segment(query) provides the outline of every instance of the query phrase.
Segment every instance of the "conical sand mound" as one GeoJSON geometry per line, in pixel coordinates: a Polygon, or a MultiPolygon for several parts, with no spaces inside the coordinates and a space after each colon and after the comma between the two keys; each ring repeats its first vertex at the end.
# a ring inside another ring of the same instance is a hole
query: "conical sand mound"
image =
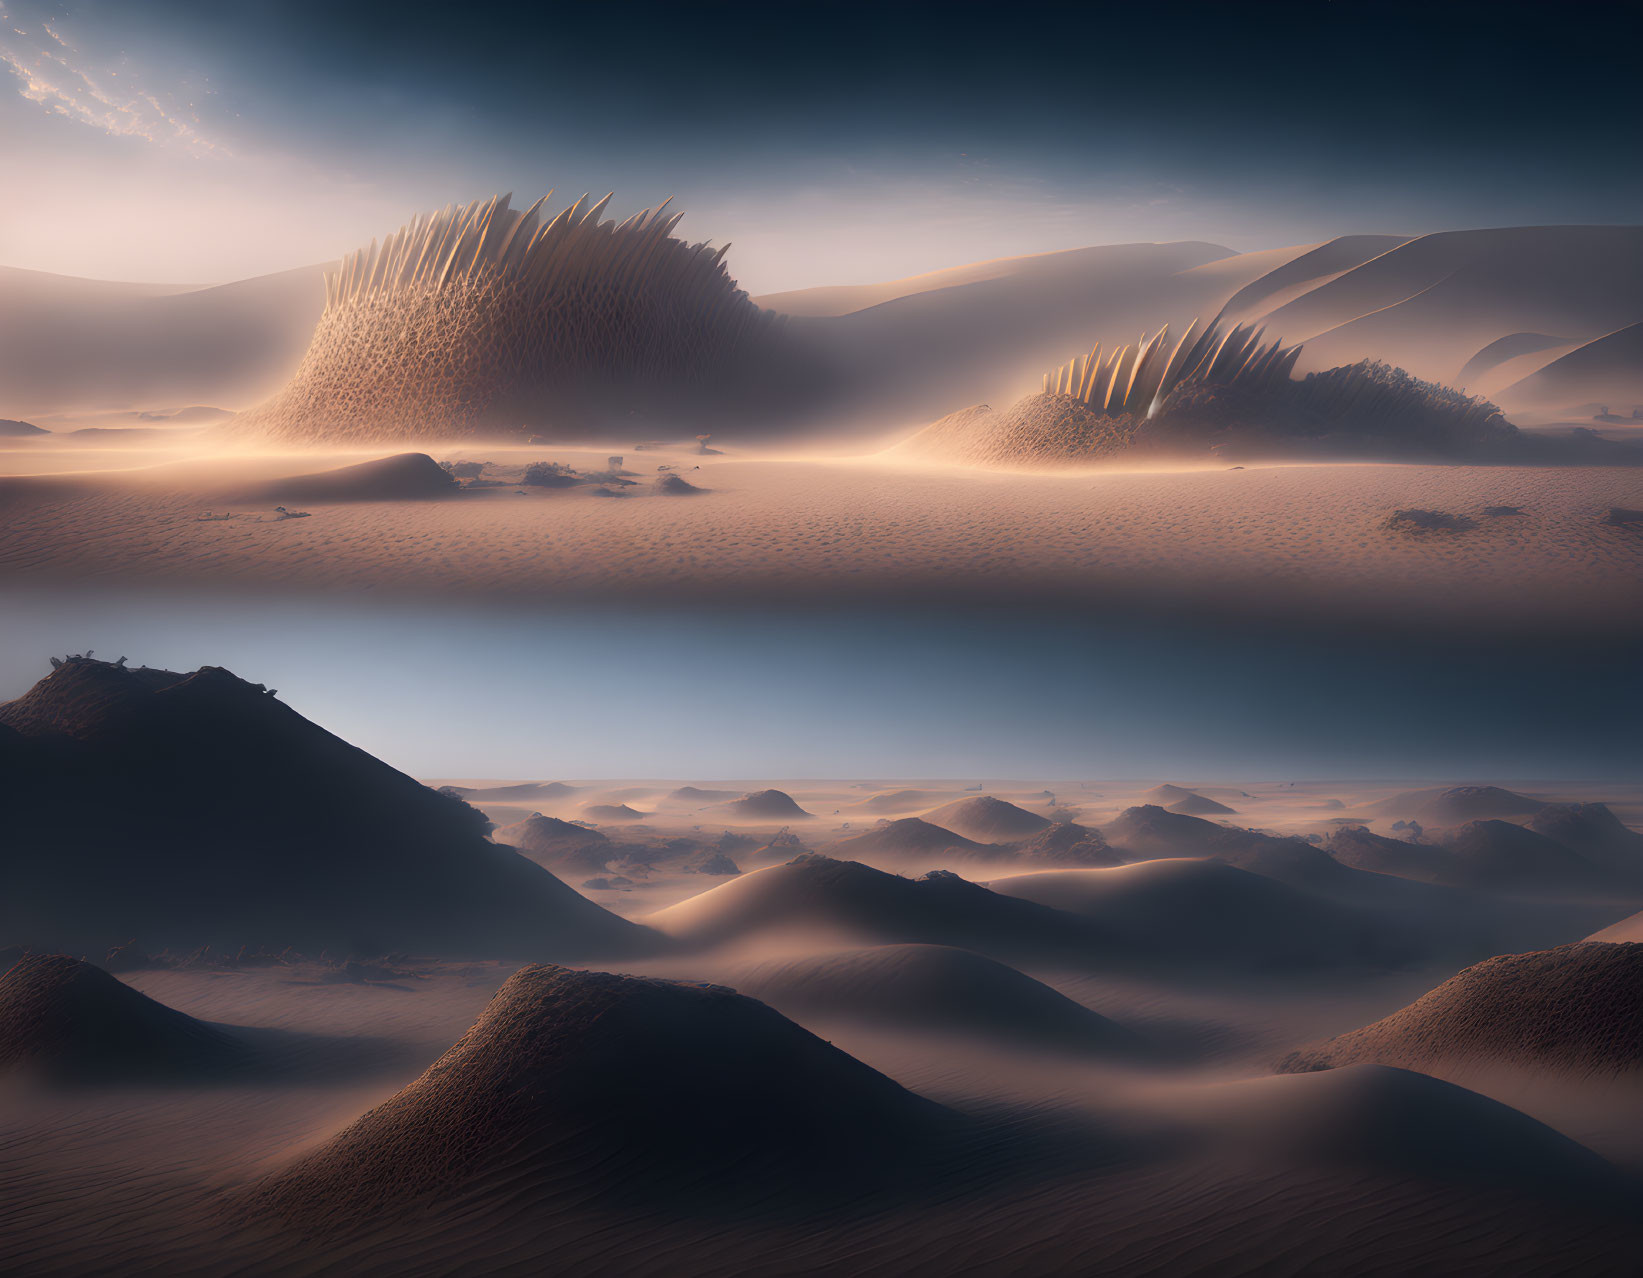
{"type": "Polygon", "coordinates": [[[1053,822],[1016,805],[989,795],[984,795],[949,803],[924,814],[924,820],[975,840],[986,841],[1005,841],[1029,837],[1051,826],[1053,822]]]}
{"type": "Polygon", "coordinates": [[[1368,1026],[1289,1055],[1278,1066],[1284,1072],[1326,1069],[1357,1062],[1376,1062],[1435,1073],[1501,1064],[1573,1075],[1636,1074],[1643,1070],[1643,945],[1583,943],[1532,953],[1497,957],[1472,966],[1402,1010],[1368,1026]]]}
{"type": "Polygon", "coordinates": [[[565,958],[642,951],[656,939],[597,906],[512,849],[488,842],[485,816],[457,798],[431,790],[305,719],[267,690],[214,666],[185,675],[73,657],[0,712],[10,776],[32,799],[10,815],[0,850],[0,937],[39,949],[97,952],[131,942],[141,949],[286,949],[372,956],[395,951],[449,957],[565,958]]]}
{"type": "Polygon", "coordinates": [[[865,948],[753,966],[736,977],[737,988],[790,1014],[865,1021],[993,1039],[1031,1048],[1050,1048],[1097,1055],[1138,1056],[1147,1051],[1144,1041],[1131,1031],[1007,965],[961,949],[946,946],[909,944],[865,948]]]}
{"type": "Polygon", "coordinates": [[[310,1220],[402,1211],[471,1192],[632,1207],[634,1200],[652,1199],[669,1209],[768,1205],[869,1193],[889,1186],[958,1120],[755,1001],[719,987],[531,965],[505,982],[474,1026],[420,1078],[263,1186],[258,1202],[281,1213],[310,1220]]]}
{"type": "Polygon", "coordinates": [[[249,1062],[248,1050],[229,1034],[156,1002],[91,964],[63,955],[27,955],[0,976],[0,1070],[21,1069],[50,1081],[185,1080],[232,1070],[249,1062]]]}

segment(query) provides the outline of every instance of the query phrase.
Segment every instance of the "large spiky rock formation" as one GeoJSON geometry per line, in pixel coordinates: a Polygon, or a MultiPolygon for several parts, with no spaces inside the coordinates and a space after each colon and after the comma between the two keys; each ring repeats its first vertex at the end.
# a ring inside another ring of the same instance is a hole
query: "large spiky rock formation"
{"type": "Polygon", "coordinates": [[[673,237],[681,214],[650,208],[620,223],[600,219],[610,196],[590,204],[586,197],[550,217],[542,211],[552,192],[521,213],[506,195],[418,217],[383,241],[349,255],[327,279],[327,303],[306,355],[291,383],[273,399],[237,418],[234,430],[293,440],[376,440],[569,431],[665,403],[674,420],[722,407],[746,394],[768,356],[780,318],[755,306],[725,268],[725,249],[673,237]]]}
{"type": "Polygon", "coordinates": [[[1305,454],[1380,456],[1529,456],[1535,449],[1491,403],[1417,378],[1373,360],[1295,378],[1291,374],[1303,348],[1265,339],[1264,329],[1213,322],[1201,328],[1196,319],[1179,339],[1172,339],[1169,327],[1103,355],[1100,345],[1043,376],[1042,389],[1000,413],[983,404],[939,420],[904,444],[906,452],[972,464],[1025,467],[1065,465],[1131,454],[1189,455],[1228,450],[1247,456],[1305,454]]]}

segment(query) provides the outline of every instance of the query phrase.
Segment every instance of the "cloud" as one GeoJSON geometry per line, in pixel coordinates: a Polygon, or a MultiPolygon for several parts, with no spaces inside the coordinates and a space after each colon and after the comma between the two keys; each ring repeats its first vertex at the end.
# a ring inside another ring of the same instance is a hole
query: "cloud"
{"type": "Polygon", "coordinates": [[[232,154],[224,142],[207,134],[191,104],[178,105],[168,90],[144,84],[144,76],[123,57],[111,65],[85,54],[48,21],[28,19],[0,4],[0,66],[10,72],[20,96],[50,112],[115,138],[130,138],[197,156],[224,156],[232,154]]]}

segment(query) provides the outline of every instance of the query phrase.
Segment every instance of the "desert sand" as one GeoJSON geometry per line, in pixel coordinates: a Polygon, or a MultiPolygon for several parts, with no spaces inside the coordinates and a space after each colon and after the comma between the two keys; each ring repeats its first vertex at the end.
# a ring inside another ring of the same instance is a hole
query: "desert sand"
{"type": "Polygon", "coordinates": [[[0,464],[34,472],[0,482],[8,536],[0,547],[0,580],[33,584],[122,581],[480,597],[658,600],[909,599],[1071,604],[1090,598],[1211,611],[1400,618],[1533,628],[1555,619],[1559,629],[1634,629],[1643,617],[1643,541],[1636,524],[1605,522],[1611,508],[1643,508],[1643,469],[1388,464],[1264,465],[1014,474],[872,457],[702,456],[684,448],[626,454],[631,474],[670,465],[705,492],[681,499],[645,487],[545,489],[519,485],[523,467],[544,457],[596,474],[609,450],[473,448],[430,454],[486,461],[497,485],[417,498],[382,455],[265,454],[169,460],[142,447],[114,452],[8,450],[0,464]],[[1409,508],[1458,516],[1458,527],[1410,530],[1391,519],[1409,508]],[[299,501],[308,518],[286,518],[299,501]]]}

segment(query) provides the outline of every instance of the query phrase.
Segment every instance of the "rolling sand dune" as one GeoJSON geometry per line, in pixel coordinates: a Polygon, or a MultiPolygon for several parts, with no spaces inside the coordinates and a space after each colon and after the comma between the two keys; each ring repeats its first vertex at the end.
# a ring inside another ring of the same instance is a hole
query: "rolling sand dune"
{"type": "Polygon", "coordinates": [[[1198,962],[1209,958],[1227,966],[1301,970],[1321,964],[1387,963],[1408,955],[1407,941],[1395,929],[1369,915],[1224,863],[1191,859],[1160,859],[1121,867],[1044,871],[991,880],[987,885],[992,891],[1093,919],[1124,953],[1153,960],[1198,962]]]}
{"type": "Polygon", "coordinates": [[[1470,967],[1409,1006],[1373,1024],[1287,1056],[1277,1066],[1283,1072],[1329,1069],[1358,1062],[1375,1062],[1434,1072],[1441,1066],[1483,1068],[1503,1064],[1568,1075],[1636,1074],[1643,1069],[1643,945],[1582,943],[1531,953],[1500,956],[1470,967]]]}
{"type": "Polygon", "coordinates": [[[810,818],[812,814],[804,810],[785,792],[772,788],[744,795],[740,798],[724,805],[716,811],[731,819],[746,821],[781,821],[810,818]]]}
{"type": "Polygon", "coordinates": [[[1403,840],[1374,833],[1365,826],[1354,825],[1341,828],[1329,834],[1322,846],[1335,860],[1349,867],[1377,874],[1386,874],[1428,883],[1455,883],[1462,875],[1453,853],[1446,848],[1403,840]]]}
{"type": "Polygon", "coordinates": [[[165,404],[222,404],[237,408],[250,406],[278,387],[299,362],[324,303],[323,266],[312,266],[207,288],[108,283],[0,267],[0,410],[24,414],[158,406],[165,404]]]}
{"type": "Polygon", "coordinates": [[[1148,1056],[1149,1049],[1142,1037],[1003,963],[960,949],[940,945],[902,944],[822,954],[797,960],[773,960],[739,969],[732,979],[738,990],[802,1020],[807,1016],[874,1022],[996,1039],[1023,1048],[1047,1048],[1132,1059],[1148,1056]]]}
{"type": "Polygon", "coordinates": [[[1224,311],[1231,318],[1246,318],[1271,311],[1338,277],[1342,274],[1407,243],[1408,237],[1385,235],[1351,235],[1334,238],[1278,264],[1231,295],[1224,304],[1224,311]]]}
{"type": "Polygon", "coordinates": [[[1121,864],[1124,858],[1111,848],[1100,833],[1093,829],[1069,821],[1056,823],[1025,839],[1012,843],[1009,848],[1021,862],[1038,861],[1069,866],[1111,866],[1121,864]]]}
{"type": "Polygon", "coordinates": [[[67,660],[21,698],[0,706],[0,748],[10,779],[33,797],[10,815],[1,851],[8,887],[0,903],[0,935],[41,948],[94,952],[131,942],[141,949],[286,949],[374,955],[395,950],[450,955],[529,958],[644,950],[656,939],[588,901],[521,855],[486,841],[486,818],[461,800],[432,791],[302,718],[267,691],[214,666],[185,675],[78,658],[67,660]],[[191,782],[186,798],[176,789],[179,776],[191,782]]]}
{"type": "Polygon", "coordinates": [[[1626,827],[1604,803],[1553,803],[1540,808],[1526,823],[1528,828],[1553,840],[1630,883],[1643,876],[1643,834],[1626,827]]]}
{"type": "Polygon", "coordinates": [[[1536,371],[1500,391],[1503,398],[1516,402],[1562,407],[1587,401],[1614,401],[1623,414],[1643,405],[1643,319],[1595,338],[1551,360],[1536,371]]]}
{"type": "Polygon", "coordinates": [[[591,804],[583,807],[581,811],[584,818],[592,821],[604,823],[642,822],[650,814],[636,810],[625,804],[591,804]]]}
{"type": "Polygon", "coordinates": [[[1016,805],[989,795],[983,795],[952,802],[925,813],[923,820],[979,841],[1004,842],[1030,837],[1050,827],[1053,822],[1016,805]]]}
{"type": "Polygon", "coordinates": [[[1068,957],[1104,954],[1110,948],[1093,923],[1073,915],[996,893],[948,872],[938,871],[911,880],[856,863],[806,854],[782,865],[763,868],[644,918],[647,925],[683,943],[702,948],[761,937],[812,934],[879,943],[918,943],[954,946],[1008,956],[1068,957]]]}
{"type": "Polygon", "coordinates": [[[560,802],[571,799],[585,788],[557,782],[547,783],[527,782],[518,784],[472,787],[450,786],[463,799],[511,802],[560,802]]]}
{"type": "Polygon", "coordinates": [[[1516,377],[1508,377],[1502,382],[1503,370],[1514,368],[1525,360],[1532,360],[1539,365],[1576,345],[1565,338],[1539,333],[1520,332],[1508,334],[1487,344],[1466,362],[1456,374],[1457,385],[1480,390],[1514,381],[1516,377]]]}
{"type": "Polygon", "coordinates": [[[125,985],[98,967],[64,955],[27,955],[0,976],[0,1071],[23,1070],[47,1082],[179,1081],[202,1078],[245,1066],[249,1048],[222,1030],[174,1010],[125,985]]]}
{"type": "Polygon", "coordinates": [[[521,821],[498,829],[493,834],[494,842],[505,843],[535,856],[554,858],[574,853],[579,854],[589,849],[610,849],[609,837],[595,829],[536,813],[521,821]]]}
{"type": "Polygon", "coordinates": [[[1249,1080],[1210,1089],[1193,1108],[1243,1151],[1379,1168],[1412,1177],[1519,1186],[1558,1196],[1621,1198],[1630,1186],[1615,1168],[1592,1151],[1517,1110],[1456,1085],[1409,1070],[1373,1064],[1355,1064],[1324,1072],[1249,1080]]]}
{"type": "Polygon", "coordinates": [[[655,1211],[740,1213],[750,1206],[849,1198],[895,1186],[959,1120],[799,1028],[762,1004],[721,987],[531,966],[509,978],[468,1033],[416,1081],[260,1187],[252,1207],[313,1226],[359,1216],[399,1216],[453,1196],[482,1192],[521,1202],[567,1199],[611,1208],[640,1201],[655,1211]]]}
{"type": "Polygon", "coordinates": [[[842,840],[830,846],[829,853],[839,859],[882,858],[893,860],[925,861],[945,855],[957,860],[971,860],[1008,857],[1009,853],[995,845],[975,842],[933,823],[913,817],[884,822],[868,831],[842,840]]]}
{"type": "Polygon", "coordinates": [[[1169,805],[1169,810],[1176,813],[1199,816],[1220,815],[1234,815],[1236,810],[1207,797],[1195,794],[1189,794],[1169,805]]]}
{"type": "Polygon", "coordinates": [[[962,796],[952,791],[900,789],[875,795],[861,803],[860,807],[872,812],[891,814],[899,814],[925,810],[935,804],[940,804],[962,796]]]}
{"type": "Polygon", "coordinates": [[[1544,801],[1496,786],[1486,785],[1466,785],[1409,791],[1375,802],[1370,810],[1377,814],[1390,817],[1455,824],[1473,820],[1527,816],[1539,811],[1544,801]]]}
{"type": "Polygon", "coordinates": [[[1382,359],[1423,378],[1453,383],[1472,355],[1495,340],[1519,332],[1557,333],[1588,341],[1637,320],[1643,293],[1643,229],[1624,226],[1548,226],[1448,232],[1420,236],[1373,258],[1264,313],[1260,320],[1292,341],[1306,340],[1306,367],[1323,367],[1368,358],[1382,359]]]}
{"type": "Polygon", "coordinates": [[[404,453],[314,474],[298,475],[261,484],[232,495],[239,501],[355,502],[412,500],[449,494],[457,490],[457,481],[424,453],[404,453]]]}
{"type": "MultiPolygon", "coordinates": [[[[1595,889],[1628,886],[1617,882],[1614,876],[1558,842],[1538,832],[1505,820],[1476,820],[1444,834],[1439,843],[1453,856],[1457,881],[1501,891],[1526,891],[1584,893],[1595,889]]],[[[1629,886],[1636,890],[1643,889],[1643,881],[1634,876],[1629,886]]]]}

